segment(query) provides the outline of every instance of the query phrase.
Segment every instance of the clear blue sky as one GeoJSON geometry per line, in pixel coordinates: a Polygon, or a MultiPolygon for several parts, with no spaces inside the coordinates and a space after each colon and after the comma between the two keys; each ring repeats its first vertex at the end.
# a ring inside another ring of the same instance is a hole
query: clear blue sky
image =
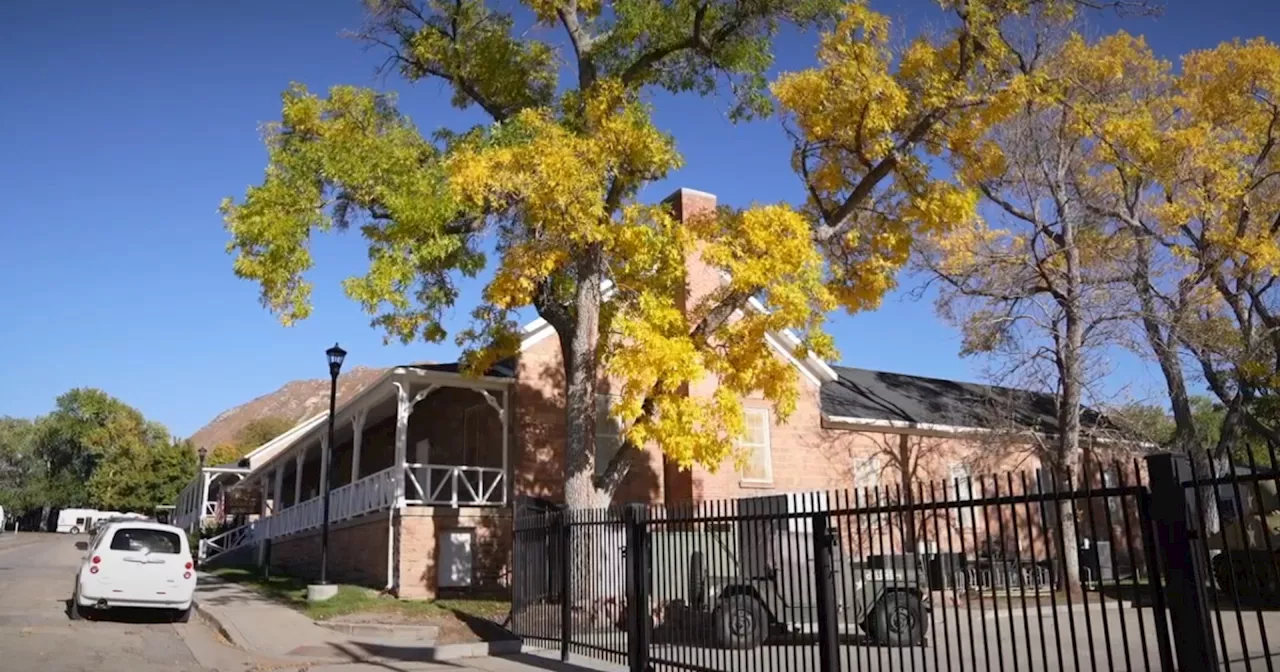
{"type": "MultiPolygon", "coordinates": [[[[265,159],[257,124],[279,117],[279,94],[292,79],[319,90],[337,83],[372,85],[400,92],[403,108],[425,129],[462,122],[441,86],[374,77],[378,57],[338,34],[360,23],[357,1],[233,0],[211,3],[125,1],[65,3],[13,0],[0,4],[0,182],[6,193],[0,229],[0,415],[30,416],[49,411],[57,395],[75,386],[100,386],[182,435],[193,432],[217,413],[295,379],[325,376],[323,350],[337,340],[350,350],[350,364],[389,365],[410,360],[451,360],[457,353],[451,344],[384,345],[358,308],[342,296],[337,282],[362,268],[363,248],[355,236],[321,237],[316,244],[315,315],[288,330],[257,304],[257,287],[233,277],[217,204],[260,180],[265,159]]],[[[788,141],[774,120],[735,127],[723,118],[724,101],[659,97],[658,123],[676,135],[688,166],[642,195],[656,201],[682,185],[711,192],[730,205],[799,199],[799,184],[788,168],[788,141]]],[[[847,365],[963,379],[979,379],[983,362],[958,359],[956,334],[935,317],[930,301],[912,301],[900,291],[875,313],[835,317],[833,327],[847,365]]],[[[1100,30],[1122,25],[1141,34],[1164,56],[1274,29],[1280,17],[1273,2],[1171,0],[1162,19],[1101,20],[1100,30]]],[[[873,1],[910,29],[938,16],[933,6],[921,0],[873,1]]],[[[1120,360],[1113,387],[1144,397],[1154,391],[1154,371],[1120,360]]],[[[787,35],[779,46],[779,67],[793,70],[812,62],[813,36],[787,35]]],[[[464,324],[477,287],[469,287],[454,315],[453,326],[464,324]]]]}

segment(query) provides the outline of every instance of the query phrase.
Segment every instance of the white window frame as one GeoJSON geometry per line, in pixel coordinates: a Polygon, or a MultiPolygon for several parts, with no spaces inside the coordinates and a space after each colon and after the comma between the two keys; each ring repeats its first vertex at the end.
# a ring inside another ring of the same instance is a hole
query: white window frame
{"type": "MultiPolygon", "coordinates": [[[[744,430],[746,426],[748,416],[753,413],[763,414],[763,424],[764,442],[757,445],[764,450],[764,458],[765,474],[764,478],[748,477],[739,469],[740,483],[750,485],[773,485],[771,434],[771,417],[770,408],[748,407],[744,409],[744,430]]],[[[738,443],[740,448],[749,448],[754,450],[757,446],[753,446],[746,443],[745,436],[740,437],[738,443]]]]}
{"type": "Polygon", "coordinates": [[[868,491],[878,491],[884,466],[880,454],[873,454],[854,458],[853,473],[855,496],[859,500],[865,497],[868,491]]]}
{"type": "Polygon", "coordinates": [[[595,475],[599,476],[603,474],[609,462],[622,446],[622,424],[620,419],[611,413],[612,409],[616,402],[620,400],[620,396],[608,394],[597,394],[595,401],[595,426],[594,439],[595,461],[595,475]],[[602,432],[601,413],[603,405],[603,410],[610,413],[609,417],[612,421],[608,431],[602,432]],[[616,444],[613,450],[606,455],[601,454],[602,438],[610,440],[616,444]]]}
{"type": "MultiPolygon", "coordinates": [[[[949,470],[948,486],[955,488],[955,501],[960,502],[974,500],[972,476],[967,465],[960,463],[953,463],[949,470]]],[[[962,529],[974,529],[976,525],[976,511],[971,507],[959,508],[959,524],[962,529]]]]}

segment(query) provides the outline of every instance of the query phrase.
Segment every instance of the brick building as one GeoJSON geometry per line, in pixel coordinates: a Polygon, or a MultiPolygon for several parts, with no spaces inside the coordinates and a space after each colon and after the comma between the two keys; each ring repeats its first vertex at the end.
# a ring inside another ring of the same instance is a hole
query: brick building
{"type": "MultiPolygon", "coordinates": [[[[512,503],[522,494],[556,500],[561,494],[565,425],[563,377],[558,339],[546,321],[536,320],[525,328],[519,354],[478,377],[461,376],[455,364],[416,364],[397,367],[337,409],[331,520],[331,577],[388,589],[405,598],[429,598],[444,590],[473,590],[500,587],[508,570],[512,503]]],[[[801,360],[793,356],[794,335],[779,332],[768,337],[778,356],[789,360],[799,372],[800,397],[795,412],[783,423],[761,396],[746,399],[745,469],[728,462],[717,469],[678,470],[655,446],[646,450],[619,490],[614,502],[672,503],[869,486],[922,478],[968,479],[970,475],[1008,468],[1035,469],[1039,465],[1028,437],[1053,435],[1056,423],[1052,398],[1024,391],[830,365],[813,357],[801,360]]],[[[259,450],[241,486],[262,489],[261,516],[237,537],[208,542],[211,552],[259,542],[259,559],[296,574],[313,575],[318,561],[322,498],[318,496],[327,456],[326,423],[313,420],[259,450]]],[[[618,429],[609,412],[611,381],[602,380],[597,401],[596,462],[603,466],[618,446],[618,429]]],[[[720,282],[720,274],[695,259],[689,261],[686,305],[692,305],[720,282]]],[[[686,218],[715,207],[715,196],[683,188],[668,200],[678,216],[686,218]]],[[[714,380],[692,387],[689,394],[711,394],[714,380]]]]}

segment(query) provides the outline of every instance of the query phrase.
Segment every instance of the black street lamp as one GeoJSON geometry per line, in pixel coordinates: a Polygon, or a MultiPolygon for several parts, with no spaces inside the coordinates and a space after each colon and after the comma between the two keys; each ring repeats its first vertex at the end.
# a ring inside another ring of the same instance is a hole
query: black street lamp
{"type": "Polygon", "coordinates": [[[324,492],[321,562],[319,585],[327,585],[327,564],[330,518],[330,493],[334,467],[333,462],[333,456],[336,451],[334,435],[335,421],[336,389],[337,380],[345,357],[347,353],[336,344],[326,351],[331,379],[331,386],[328,423],[328,447],[324,482],[322,486],[324,492]]]}
{"type": "Polygon", "coordinates": [[[205,466],[206,458],[208,453],[208,449],[202,446],[197,450],[198,458],[199,462],[198,463],[199,474],[202,474],[205,466]]]}

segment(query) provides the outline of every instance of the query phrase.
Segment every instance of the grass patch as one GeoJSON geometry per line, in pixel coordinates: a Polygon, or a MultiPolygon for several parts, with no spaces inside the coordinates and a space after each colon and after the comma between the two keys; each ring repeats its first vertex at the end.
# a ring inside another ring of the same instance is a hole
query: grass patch
{"type": "Polygon", "coordinates": [[[267,580],[255,569],[227,567],[215,569],[207,572],[215,577],[251,588],[268,598],[295,609],[316,620],[325,620],[354,615],[386,615],[396,622],[414,622],[431,623],[454,618],[455,613],[500,623],[509,612],[510,603],[502,600],[460,599],[444,599],[433,601],[401,600],[368,588],[351,585],[340,585],[335,598],[319,603],[308,603],[306,599],[307,581],[294,577],[275,574],[267,580]]]}

